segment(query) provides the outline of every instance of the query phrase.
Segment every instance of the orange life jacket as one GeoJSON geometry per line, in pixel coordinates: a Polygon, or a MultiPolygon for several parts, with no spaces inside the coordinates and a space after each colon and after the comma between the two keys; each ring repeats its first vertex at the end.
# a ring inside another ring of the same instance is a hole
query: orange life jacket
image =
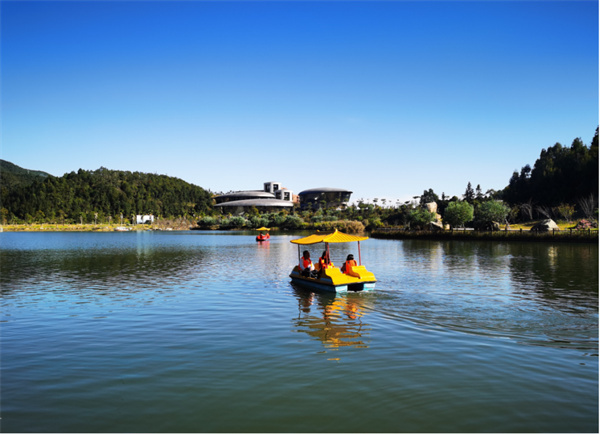
{"type": "Polygon", "coordinates": [[[326,262],[322,257],[319,259],[320,268],[321,270],[329,268],[334,266],[332,262],[330,261],[326,262]]]}
{"type": "Polygon", "coordinates": [[[357,265],[357,262],[354,260],[349,260],[345,262],[344,273],[348,275],[352,267],[357,265]]]}
{"type": "Polygon", "coordinates": [[[311,260],[310,259],[306,259],[303,257],[301,258],[300,267],[302,269],[309,268],[313,265],[311,260]]]}

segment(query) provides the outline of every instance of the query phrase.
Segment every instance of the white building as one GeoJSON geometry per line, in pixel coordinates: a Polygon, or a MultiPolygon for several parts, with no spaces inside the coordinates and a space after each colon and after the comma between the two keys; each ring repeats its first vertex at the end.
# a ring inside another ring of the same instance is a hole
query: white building
{"type": "Polygon", "coordinates": [[[154,216],[152,215],[136,215],[135,225],[136,224],[150,224],[154,222],[154,216]]]}
{"type": "Polygon", "coordinates": [[[293,191],[281,186],[283,185],[279,182],[272,181],[270,182],[264,182],[264,191],[269,193],[274,194],[276,199],[291,202],[293,202],[293,191]]]}

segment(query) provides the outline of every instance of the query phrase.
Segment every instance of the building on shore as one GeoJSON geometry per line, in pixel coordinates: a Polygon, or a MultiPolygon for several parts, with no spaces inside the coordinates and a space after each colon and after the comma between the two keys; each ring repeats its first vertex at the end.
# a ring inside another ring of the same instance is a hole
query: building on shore
{"type": "Polygon", "coordinates": [[[247,200],[241,200],[225,202],[215,205],[215,207],[222,210],[222,211],[237,215],[241,214],[248,211],[252,208],[256,208],[261,213],[274,212],[278,212],[282,210],[291,210],[294,204],[290,201],[285,201],[277,199],[249,199],[247,200]]]}
{"type": "Polygon", "coordinates": [[[305,190],[299,193],[299,199],[301,210],[315,210],[321,208],[345,208],[349,202],[352,191],[343,189],[324,187],[305,190]]]}
{"type": "Polygon", "coordinates": [[[154,215],[136,215],[135,222],[135,224],[150,224],[154,223],[154,215]]]}
{"type": "Polygon", "coordinates": [[[284,209],[291,210],[298,201],[298,196],[294,196],[293,191],[281,186],[280,182],[269,181],[264,183],[263,191],[257,190],[249,190],[233,192],[221,195],[215,197],[215,208],[234,214],[241,214],[255,208],[260,212],[277,212],[284,209]]]}
{"type": "Polygon", "coordinates": [[[241,214],[255,208],[260,212],[276,212],[284,209],[291,210],[295,204],[299,204],[302,210],[315,210],[321,208],[343,208],[347,206],[352,192],[344,189],[324,187],[305,190],[296,195],[292,191],[282,186],[280,182],[271,181],[264,183],[263,190],[249,190],[232,192],[215,197],[215,208],[234,214],[241,214]]]}

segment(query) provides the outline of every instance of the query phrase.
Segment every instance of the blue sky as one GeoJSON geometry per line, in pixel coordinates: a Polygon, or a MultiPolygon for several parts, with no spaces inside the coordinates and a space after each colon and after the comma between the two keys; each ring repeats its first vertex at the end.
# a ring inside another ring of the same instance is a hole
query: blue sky
{"type": "Polygon", "coordinates": [[[75,170],[105,168],[167,174],[216,192],[262,188],[263,181],[279,181],[296,193],[308,188],[337,187],[354,191],[353,199],[382,198],[406,200],[432,187],[438,195],[463,195],[468,181],[484,190],[505,188],[513,171],[536,161],[541,150],[558,142],[568,146],[579,136],[588,146],[598,125],[598,1],[323,1],[131,1],[24,1],[1,1],[1,158],[26,168],[46,171],[58,177],[75,170]]]}

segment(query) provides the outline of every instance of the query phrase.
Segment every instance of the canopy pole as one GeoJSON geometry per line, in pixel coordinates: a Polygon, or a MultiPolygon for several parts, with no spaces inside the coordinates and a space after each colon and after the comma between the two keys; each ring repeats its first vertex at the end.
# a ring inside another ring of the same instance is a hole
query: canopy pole
{"type": "Polygon", "coordinates": [[[326,259],[330,262],[331,262],[330,257],[329,243],[325,243],[326,245],[326,259]]]}
{"type": "Polygon", "coordinates": [[[300,252],[301,252],[300,244],[298,244],[298,263],[299,265],[302,257],[300,252]]]}
{"type": "Polygon", "coordinates": [[[360,245],[360,241],[358,241],[358,247],[359,261],[359,265],[362,265],[361,254],[360,245]]]}

